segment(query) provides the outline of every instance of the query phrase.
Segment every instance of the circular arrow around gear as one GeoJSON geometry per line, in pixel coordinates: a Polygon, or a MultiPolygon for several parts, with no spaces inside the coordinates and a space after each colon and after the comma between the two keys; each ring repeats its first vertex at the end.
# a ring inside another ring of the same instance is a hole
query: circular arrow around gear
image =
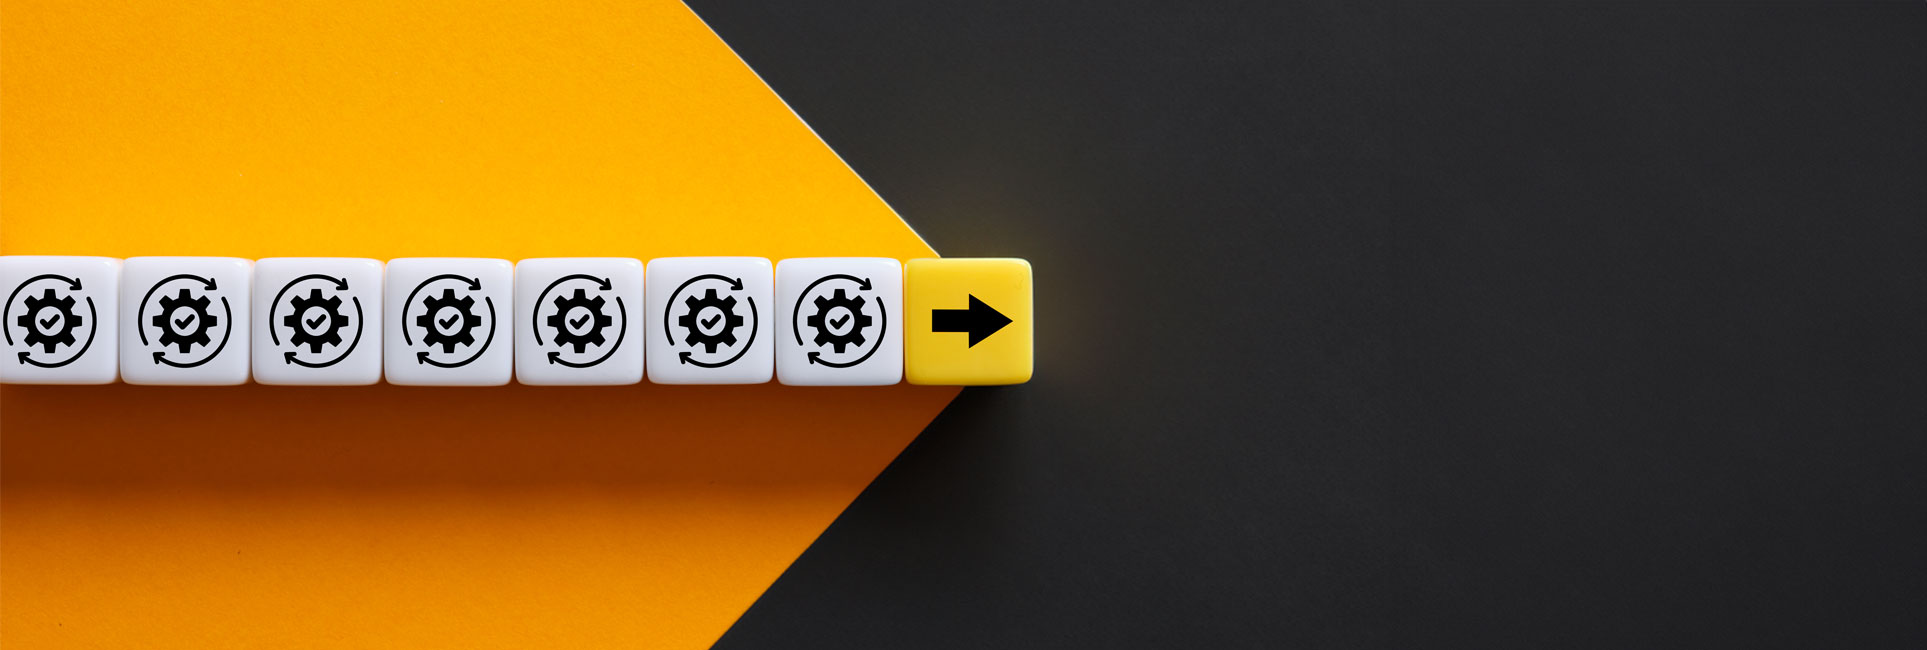
{"type": "MultiPolygon", "coordinates": [[[[750,333],[748,337],[749,343],[741,346],[733,357],[720,362],[706,362],[692,359],[693,351],[683,351],[678,354],[680,363],[699,366],[705,368],[716,368],[730,365],[742,357],[752,345],[760,323],[759,313],[752,298],[744,298],[750,310],[750,333]]],[[[673,347],[676,343],[670,324],[670,314],[676,304],[676,298],[691,285],[701,280],[710,279],[721,281],[731,285],[731,291],[743,291],[743,284],[740,278],[731,278],[716,274],[703,274],[691,278],[680,285],[670,296],[663,311],[663,329],[666,337],[673,347]]],[[[725,312],[729,317],[740,318],[729,312],[725,312]]]]}
{"type": "MultiPolygon", "coordinates": [[[[353,320],[355,327],[354,337],[341,353],[332,359],[320,362],[309,362],[297,358],[299,351],[291,350],[283,352],[284,363],[311,368],[324,368],[334,366],[347,358],[358,345],[366,325],[364,314],[358,297],[350,297],[355,310],[355,316],[353,320]]],[[[273,326],[282,299],[288,291],[296,285],[309,280],[325,280],[334,284],[339,291],[345,291],[349,288],[346,276],[338,278],[324,274],[311,274],[299,277],[287,283],[278,291],[270,308],[269,319],[269,331],[271,340],[276,346],[280,344],[278,332],[273,326]]],[[[298,332],[302,332],[297,320],[296,324],[288,325],[298,332]]],[[[302,315],[302,310],[288,316],[299,319],[302,315]]],[[[337,333],[340,328],[331,323],[331,329],[337,333]]],[[[334,342],[339,346],[339,336],[334,342]]],[[[339,296],[334,296],[333,300],[339,300],[339,296]]]]}
{"type": "MultiPolygon", "coordinates": [[[[167,358],[165,350],[152,351],[153,362],[179,368],[191,368],[203,365],[220,355],[231,337],[234,318],[229,300],[224,296],[220,299],[224,315],[218,319],[223,328],[220,344],[214,345],[210,353],[196,361],[183,363],[167,358]]],[[[177,274],[163,279],[150,287],[143,297],[136,315],[136,329],[143,346],[150,345],[144,324],[150,322],[145,312],[155,292],[163,286],[178,280],[194,280],[202,283],[206,291],[213,292],[219,288],[215,279],[192,274],[177,274]]],[[[162,341],[163,346],[169,343],[179,344],[179,336],[163,325],[163,332],[169,339],[162,341]]],[[[205,330],[213,326],[197,322],[199,336],[205,336],[205,330]]],[[[197,313],[205,313],[208,306],[196,301],[197,313]]],[[[160,317],[171,318],[171,313],[163,313],[160,317]]],[[[170,301],[163,297],[164,301],[179,303],[179,299],[170,301]]],[[[200,341],[204,348],[209,341],[200,341]]],[[[201,300],[206,301],[205,295],[201,300]]]]}
{"type": "MultiPolygon", "coordinates": [[[[877,344],[869,347],[865,354],[854,360],[846,362],[823,361],[821,351],[811,351],[806,356],[809,363],[836,368],[848,368],[865,362],[880,349],[883,333],[888,331],[888,319],[887,308],[883,300],[879,299],[874,302],[878,310],[879,322],[877,344]]],[[[860,291],[869,291],[873,287],[869,278],[859,278],[845,274],[832,274],[820,278],[810,284],[800,293],[792,311],[792,329],[797,345],[802,347],[803,341],[800,331],[800,311],[806,299],[817,286],[830,280],[844,280],[856,283],[860,291]]],[[[811,318],[817,318],[825,315],[820,313],[811,318]]],[[[824,342],[819,340],[815,343],[820,346],[824,342]]],[[[853,322],[853,332],[856,326],[853,322]]]]}
{"type": "MultiPolygon", "coordinates": [[[[98,313],[91,296],[86,296],[88,333],[87,337],[74,354],[63,360],[55,362],[45,362],[32,358],[31,350],[18,352],[17,359],[19,363],[44,368],[58,368],[71,364],[85,354],[90,347],[98,330],[98,313]]],[[[56,274],[44,274],[30,278],[16,287],[10,294],[5,304],[0,306],[0,331],[9,345],[13,344],[10,329],[4,326],[11,314],[11,309],[14,300],[23,289],[36,282],[50,279],[63,281],[74,291],[80,291],[83,285],[79,279],[56,274]]],[[[22,317],[30,319],[37,317],[33,310],[22,317]]],[[[30,333],[36,331],[28,324],[30,333]]]]}

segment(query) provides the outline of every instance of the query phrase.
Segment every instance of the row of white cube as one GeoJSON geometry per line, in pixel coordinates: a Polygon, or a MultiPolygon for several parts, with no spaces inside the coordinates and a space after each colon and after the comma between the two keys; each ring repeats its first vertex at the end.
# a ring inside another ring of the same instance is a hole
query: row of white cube
{"type": "Polygon", "coordinates": [[[756,257],[602,258],[485,259],[481,258],[405,258],[388,261],[354,258],[134,257],[0,256],[0,291],[6,291],[6,357],[0,359],[0,383],[76,384],[233,385],[249,382],[283,385],[359,385],[488,386],[516,382],[537,385],[625,385],[648,381],[664,384],[754,384],[777,379],[788,385],[891,385],[903,379],[903,266],[892,258],[794,258],[775,263],[756,257]]]}

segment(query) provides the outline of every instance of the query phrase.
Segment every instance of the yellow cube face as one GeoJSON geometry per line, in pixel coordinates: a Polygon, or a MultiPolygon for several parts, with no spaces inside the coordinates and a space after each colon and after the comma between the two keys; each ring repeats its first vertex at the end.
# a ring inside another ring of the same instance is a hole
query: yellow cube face
{"type": "Polygon", "coordinates": [[[905,266],[905,377],[909,383],[923,385],[998,385],[1026,383],[1031,377],[1033,368],[1032,272],[1028,261],[1012,258],[911,259],[905,266]]]}

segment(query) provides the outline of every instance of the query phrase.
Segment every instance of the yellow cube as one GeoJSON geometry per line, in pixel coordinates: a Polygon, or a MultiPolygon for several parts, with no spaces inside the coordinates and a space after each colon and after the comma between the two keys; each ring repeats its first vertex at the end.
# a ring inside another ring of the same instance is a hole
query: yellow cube
{"type": "Polygon", "coordinates": [[[1013,258],[910,259],[905,268],[905,375],[908,383],[923,385],[997,385],[1025,383],[1033,373],[1032,271],[1027,260],[1013,258]]]}

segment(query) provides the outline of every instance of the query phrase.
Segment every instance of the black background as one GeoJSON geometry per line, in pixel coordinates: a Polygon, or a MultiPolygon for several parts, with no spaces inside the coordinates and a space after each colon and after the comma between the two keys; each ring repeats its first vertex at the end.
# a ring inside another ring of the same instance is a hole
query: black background
{"type": "Polygon", "coordinates": [[[1141,646],[1920,647],[1927,642],[1927,500],[1927,137],[1927,6],[1575,4],[972,3],[695,3],[695,10],[945,256],[1026,256],[1037,269],[1037,380],[1017,388],[966,390],[724,637],[721,648],[1141,646]]]}

